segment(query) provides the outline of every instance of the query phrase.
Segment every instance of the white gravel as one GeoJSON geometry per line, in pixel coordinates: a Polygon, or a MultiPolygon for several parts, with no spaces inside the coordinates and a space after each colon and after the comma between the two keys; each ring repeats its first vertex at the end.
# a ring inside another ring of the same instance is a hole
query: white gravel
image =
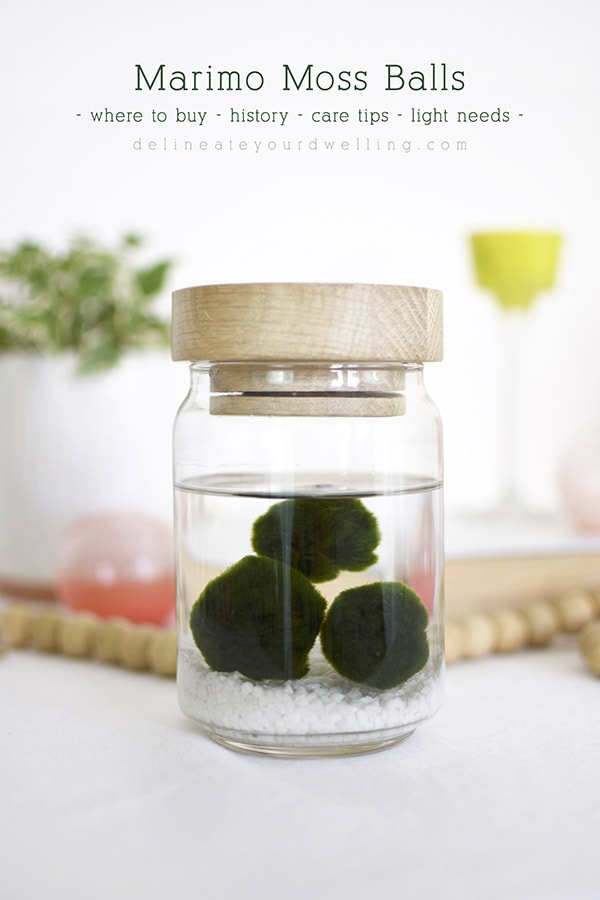
{"type": "Polygon", "coordinates": [[[200,722],[206,727],[257,735],[310,735],[364,733],[415,726],[432,715],[438,707],[440,690],[430,664],[399,688],[385,691],[370,690],[341,678],[315,649],[311,655],[310,672],[305,678],[283,682],[254,682],[236,672],[226,673],[209,670],[198,651],[191,649],[180,649],[177,680],[180,705],[185,713],[200,722]]]}

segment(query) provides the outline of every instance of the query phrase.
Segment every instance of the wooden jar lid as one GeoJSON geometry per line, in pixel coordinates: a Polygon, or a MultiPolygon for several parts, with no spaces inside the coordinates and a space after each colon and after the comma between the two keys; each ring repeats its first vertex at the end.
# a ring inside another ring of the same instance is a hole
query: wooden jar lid
{"type": "Polygon", "coordinates": [[[174,360],[218,362],[266,362],[285,361],[371,363],[381,362],[414,363],[440,360],[443,354],[442,337],[442,292],[421,287],[357,284],[270,283],[197,286],[180,289],[173,293],[172,320],[172,356],[174,360]]]}

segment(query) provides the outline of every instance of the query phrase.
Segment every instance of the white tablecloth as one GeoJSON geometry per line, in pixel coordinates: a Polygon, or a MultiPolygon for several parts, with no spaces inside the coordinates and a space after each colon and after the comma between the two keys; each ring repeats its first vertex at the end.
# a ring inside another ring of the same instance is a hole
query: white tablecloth
{"type": "Polygon", "coordinates": [[[552,649],[458,664],[448,668],[444,709],[404,743],[381,753],[345,759],[285,760],[240,755],[217,746],[194,730],[178,709],[174,682],[92,663],[17,651],[0,659],[2,822],[0,837],[0,896],[5,900],[107,900],[111,898],[194,900],[301,900],[480,898],[484,900],[592,900],[600,895],[600,682],[586,672],[572,644],[552,649]]]}

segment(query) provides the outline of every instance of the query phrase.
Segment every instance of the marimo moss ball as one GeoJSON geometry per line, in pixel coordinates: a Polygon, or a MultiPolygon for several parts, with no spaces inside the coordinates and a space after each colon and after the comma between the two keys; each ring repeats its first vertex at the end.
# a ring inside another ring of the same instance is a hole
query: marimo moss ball
{"type": "Polygon", "coordinates": [[[345,590],[336,597],[326,615],[321,632],[321,642],[324,655],[339,674],[353,681],[380,689],[388,689],[400,685],[423,668],[428,660],[429,650],[427,635],[428,613],[417,594],[402,582],[380,582],[345,590]]]}
{"type": "Polygon", "coordinates": [[[252,547],[259,555],[273,558],[297,569],[313,582],[323,582],[335,579],[341,570],[362,571],[377,562],[377,555],[373,552],[381,539],[377,518],[356,498],[296,498],[272,505],[267,512],[254,522],[252,534],[252,547]]]}
{"type": "Polygon", "coordinates": [[[254,680],[300,678],[308,672],[308,654],[316,639],[324,615],[325,601],[316,589],[300,572],[267,557],[247,556],[208,583],[191,610],[190,625],[194,640],[209,666],[216,670],[226,672],[237,671],[254,680]]]}

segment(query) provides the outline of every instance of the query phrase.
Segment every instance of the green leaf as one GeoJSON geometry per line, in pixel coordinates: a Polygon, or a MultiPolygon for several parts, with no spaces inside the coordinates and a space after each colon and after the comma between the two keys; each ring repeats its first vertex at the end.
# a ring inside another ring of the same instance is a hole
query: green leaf
{"type": "Polygon", "coordinates": [[[144,243],[143,238],[138,235],[134,233],[129,233],[124,235],[122,240],[125,247],[140,247],[144,243]]]}
{"type": "Polygon", "coordinates": [[[152,296],[160,291],[165,281],[168,272],[172,264],[166,260],[149,268],[138,270],[135,275],[136,282],[142,294],[146,297],[152,296]]]}
{"type": "Polygon", "coordinates": [[[79,369],[83,372],[97,371],[115,365],[128,349],[150,346],[168,346],[169,326],[167,322],[150,312],[150,304],[161,291],[172,263],[164,260],[141,268],[132,266],[131,258],[143,244],[142,238],[134,234],[124,234],[116,249],[108,248],[87,237],[77,236],[62,253],[49,250],[32,241],[22,241],[11,249],[0,248],[0,352],[28,349],[44,353],[74,351],[79,357],[79,369]]]}

